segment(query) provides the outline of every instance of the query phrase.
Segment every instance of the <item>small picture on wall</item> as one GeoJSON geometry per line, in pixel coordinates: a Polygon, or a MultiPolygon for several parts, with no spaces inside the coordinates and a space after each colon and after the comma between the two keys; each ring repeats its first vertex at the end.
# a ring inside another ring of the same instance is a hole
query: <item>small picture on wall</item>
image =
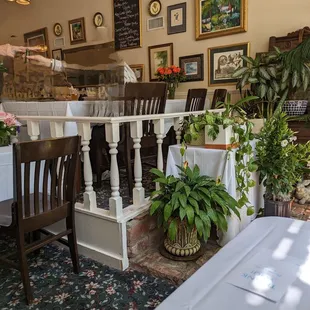
{"type": "Polygon", "coordinates": [[[232,85],[236,83],[238,79],[231,78],[234,71],[240,67],[246,66],[246,62],[240,56],[249,56],[249,43],[242,43],[240,44],[232,45],[210,48],[209,47],[208,54],[209,83],[209,86],[216,85],[226,85],[230,84],[232,85]]]}
{"type": "Polygon", "coordinates": [[[53,59],[62,61],[63,60],[63,56],[62,49],[56,49],[52,51],[52,57],[53,59]]]}
{"type": "Polygon", "coordinates": [[[158,45],[149,47],[149,69],[150,81],[156,81],[157,79],[155,75],[157,69],[161,67],[165,67],[173,65],[173,43],[167,43],[169,44],[158,45]]]}
{"type": "Polygon", "coordinates": [[[78,44],[86,42],[85,23],[84,18],[80,18],[73,20],[69,21],[70,40],[71,44],[78,44]]]}
{"type": "Polygon", "coordinates": [[[135,74],[138,81],[139,82],[143,82],[144,80],[144,65],[142,64],[137,64],[135,65],[130,65],[130,67],[133,71],[135,74]]]}
{"type": "Polygon", "coordinates": [[[186,76],[186,80],[183,82],[199,81],[203,81],[204,79],[204,55],[202,54],[196,54],[198,55],[193,55],[181,57],[179,59],[179,65],[184,71],[186,76]]]}
{"type": "Polygon", "coordinates": [[[171,5],[173,6],[168,6],[167,11],[168,9],[168,35],[173,34],[179,33],[186,32],[186,3],[179,3],[181,4],[171,5]]]}

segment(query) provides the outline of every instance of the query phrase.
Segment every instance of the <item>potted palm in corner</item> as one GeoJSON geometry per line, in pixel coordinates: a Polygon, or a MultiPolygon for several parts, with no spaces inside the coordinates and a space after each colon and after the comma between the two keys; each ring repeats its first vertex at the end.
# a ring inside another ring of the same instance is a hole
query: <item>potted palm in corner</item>
{"type": "Polygon", "coordinates": [[[207,176],[201,176],[199,167],[196,165],[192,170],[185,162],[184,167],[179,167],[180,171],[179,177],[169,176],[166,177],[159,169],[152,169],[151,172],[157,177],[154,181],[160,183],[160,189],[152,193],[151,200],[152,204],[150,210],[150,214],[157,216],[158,225],[163,227],[166,234],[164,245],[165,249],[170,253],[177,256],[189,256],[194,254],[199,251],[201,245],[199,238],[207,241],[210,236],[211,226],[213,223],[220,231],[227,231],[227,217],[234,213],[240,218],[237,201],[227,193],[224,185],[207,176]]]}
{"type": "Polygon", "coordinates": [[[292,194],[296,183],[301,180],[306,166],[310,159],[310,143],[300,144],[295,143],[296,138],[293,131],[288,127],[287,116],[284,112],[276,111],[272,118],[267,120],[265,125],[258,136],[258,141],[256,145],[256,149],[257,155],[256,164],[260,173],[260,183],[262,182],[266,189],[264,198],[265,198],[264,216],[277,216],[290,217],[291,204],[292,200],[292,194]]]}

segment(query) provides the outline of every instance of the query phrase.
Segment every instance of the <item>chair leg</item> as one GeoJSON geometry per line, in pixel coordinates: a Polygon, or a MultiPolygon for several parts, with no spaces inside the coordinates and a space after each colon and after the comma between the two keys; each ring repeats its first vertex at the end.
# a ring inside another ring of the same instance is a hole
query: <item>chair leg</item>
{"type": "Polygon", "coordinates": [[[67,220],[67,229],[72,229],[72,233],[68,235],[68,242],[71,256],[73,267],[73,269],[74,273],[78,274],[80,272],[79,259],[77,245],[76,233],[75,228],[75,224],[74,217],[68,217],[67,220]]]}
{"type": "Polygon", "coordinates": [[[20,263],[20,268],[22,280],[26,297],[27,304],[31,304],[33,300],[33,295],[31,289],[30,283],[29,272],[26,254],[25,253],[24,235],[22,232],[18,232],[17,237],[17,246],[18,256],[20,263]]]}

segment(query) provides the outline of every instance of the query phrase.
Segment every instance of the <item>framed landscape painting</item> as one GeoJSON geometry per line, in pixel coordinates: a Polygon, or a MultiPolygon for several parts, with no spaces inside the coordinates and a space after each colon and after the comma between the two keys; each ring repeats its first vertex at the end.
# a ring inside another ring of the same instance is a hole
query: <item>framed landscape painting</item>
{"type": "Polygon", "coordinates": [[[148,48],[149,52],[149,77],[150,81],[155,81],[158,79],[155,75],[156,72],[158,68],[163,67],[172,66],[173,64],[173,43],[169,43],[167,44],[158,45],[154,46],[151,46],[148,48]]]}
{"type": "Polygon", "coordinates": [[[240,56],[249,56],[249,43],[239,43],[241,44],[230,45],[211,48],[208,49],[208,59],[209,81],[209,86],[228,85],[232,85],[237,83],[237,79],[231,78],[234,71],[240,67],[246,66],[246,62],[240,56]]]}
{"type": "Polygon", "coordinates": [[[196,0],[196,40],[206,39],[216,37],[244,32],[247,30],[247,0],[196,0]]]}
{"type": "Polygon", "coordinates": [[[72,20],[69,21],[69,23],[70,41],[71,45],[76,44],[78,44],[86,42],[86,38],[85,23],[84,17],[76,19],[72,20]]]}
{"type": "Polygon", "coordinates": [[[183,69],[185,73],[187,79],[183,82],[203,81],[204,79],[204,56],[203,54],[199,54],[197,55],[193,55],[181,57],[179,59],[179,67],[183,69]]]}

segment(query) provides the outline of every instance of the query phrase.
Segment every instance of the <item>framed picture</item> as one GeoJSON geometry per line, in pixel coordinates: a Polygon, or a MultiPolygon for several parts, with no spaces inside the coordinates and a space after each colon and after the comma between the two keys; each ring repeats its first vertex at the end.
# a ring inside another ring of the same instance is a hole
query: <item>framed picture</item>
{"type": "Polygon", "coordinates": [[[218,47],[210,48],[208,50],[208,59],[209,81],[209,86],[216,85],[232,85],[234,84],[239,80],[232,78],[232,75],[237,68],[244,66],[246,66],[246,62],[241,58],[242,55],[249,56],[249,43],[239,43],[241,44],[230,45],[218,47]]]}
{"type": "Polygon", "coordinates": [[[169,43],[167,44],[158,45],[154,46],[150,46],[148,49],[149,53],[149,77],[150,81],[156,81],[157,79],[155,75],[156,72],[159,67],[164,67],[171,66],[173,63],[173,43],[169,43]]]}
{"type": "Polygon", "coordinates": [[[135,65],[130,65],[130,67],[133,71],[135,74],[138,81],[139,82],[143,82],[144,80],[144,65],[142,64],[137,64],[135,65]]]}
{"type": "Polygon", "coordinates": [[[158,0],[151,0],[151,2],[149,4],[148,8],[149,14],[153,17],[154,17],[160,14],[162,7],[162,5],[160,1],[158,0]]]}
{"type": "Polygon", "coordinates": [[[181,57],[179,59],[179,67],[183,69],[185,73],[187,79],[183,82],[202,81],[204,80],[204,54],[196,54],[198,55],[193,55],[181,57]]]}
{"type": "Polygon", "coordinates": [[[69,25],[70,41],[71,45],[76,44],[78,44],[86,42],[85,24],[84,17],[83,17],[81,18],[80,18],[69,21],[69,25]]]}
{"type": "Polygon", "coordinates": [[[186,32],[186,2],[182,3],[176,5],[168,6],[167,11],[168,9],[168,27],[167,29],[168,35],[173,34],[179,33],[186,32]]]}
{"type": "Polygon", "coordinates": [[[49,57],[50,56],[48,36],[47,28],[43,28],[27,33],[24,34],[24,39],[25,45],[31,47],[35,46],[39,46],[42,48],[42,52],[31,52],[29,53],[39,54],[45,57],[49,57]]]}
{"type": "Polygon", "coordinates": [[[62,49],[56,49],[52,51],[52,58],[56,60],[61,60],[61,61],[63,60],[63,56],[62,49]]]}
{"type": "Polygon", "coordinates": [[[58,37],[60,38],[56,38],[54,41],[54,47],[59,47],[57,48],[61,47],[64,47],[65,45],[65,38],[63,37],[58,37]]]}
{"type": "Polygon", "coordinates": [[[98,12],[94,15],[93,20],[93,22],[95,26],[95,27],[99,28],[97,27],[102,27],[104,20],[102,13],[98,12]]]}
{"type": "Polygon", "coordinates": [[[63,32],[62,26],[58,23],[57,22],[54,26],[54,32],[55,36],[59,36],[57,37],[61,36],[61,35],[63,32]]]}
{"type": "Polygon", "coordinates": [[[247,0],[238,0],[230,1],[216,0],[212,1],[208,0],[196,0],[196,40],[206,39],[216,37],[238,33],[247,31],[247,0]]]}

